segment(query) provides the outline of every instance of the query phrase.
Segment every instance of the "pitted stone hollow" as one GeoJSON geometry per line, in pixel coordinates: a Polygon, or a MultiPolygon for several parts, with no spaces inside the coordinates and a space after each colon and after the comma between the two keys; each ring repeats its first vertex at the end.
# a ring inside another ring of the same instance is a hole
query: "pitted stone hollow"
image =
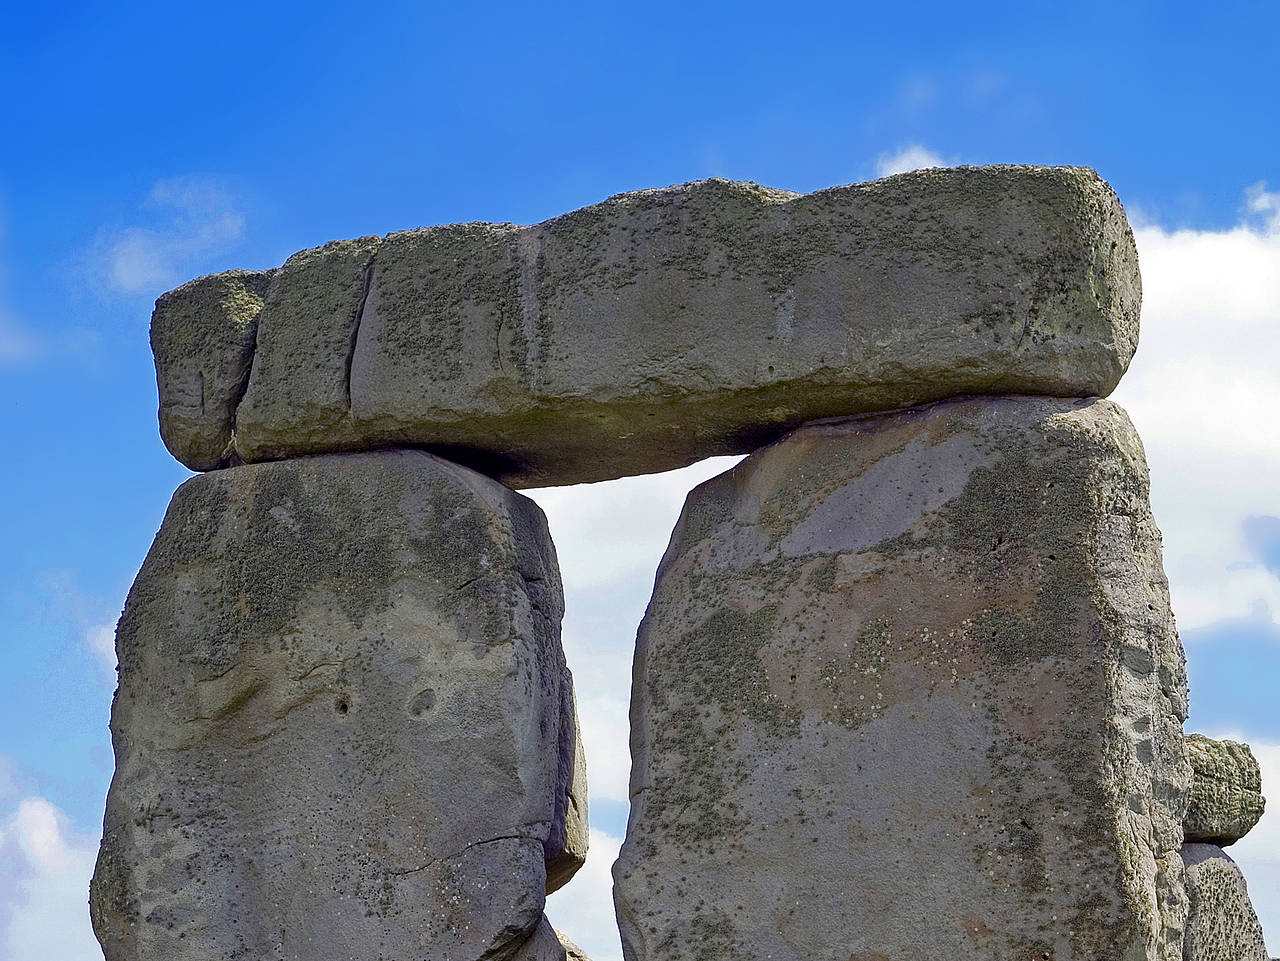
{"type": "Polygon", "coordinates": [[[991,166],[925,170],[804,195],[721,179],[625,194],[534,226],[459,224],[337,242],[294,255],[277,271],[224,273],[193,281],[159,299],[152,323],[163,439],[177,458],[196,470],[314,453],[405,445],[431,448],[518,488],[592,481],[675,468],[711,455],[750,452],[806,421],[903,407],[962,394],[1107,395],[1125,370],[1137,344],[1140,285],[1133,236],[1114,192],[1091,169],[1068,167],[991,166]]]}
{"type": "Polygon", "coordinates": [[[565,883],[586,858],[586,782],[571,679],[561,648],[562,589],[554,551],[540,508],[491,479],[418,450],[303,457],[203,474],[180,486],[128,597],[117,635],[121,675],[110,722],[117,759],[91,891],[91,919],[108,961],[193,961],[278,958],[314,961],[430,957],[435,961],[563,961],[566,952],[542,916],[545,894],[565,883]]]}
{"type": "Polygon", "coordinates": [[[1221,846],[1230,845],[1246,835],[1256,824],[1265,810],[1260,768],[1248,745],[1230,740],[1215,740],[1196,733],[1187,736],[1187,748],[1193,772],[1189,806],[1184,819],[1184,837],[1187,842],[1200,842],[1221,846]]]}

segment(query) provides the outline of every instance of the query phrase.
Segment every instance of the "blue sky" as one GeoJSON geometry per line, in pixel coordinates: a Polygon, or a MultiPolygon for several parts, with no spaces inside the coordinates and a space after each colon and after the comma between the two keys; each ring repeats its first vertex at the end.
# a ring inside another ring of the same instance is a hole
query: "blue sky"
{"type": "MultiPolygon", "coordinates": [[[[0,958],[80,961],[96,957],[82,906],[109,773],[110,628],[174,488],[188,474],[159,443],[147,325],[156,295],[204,271],[276,265],[295,250],[337,238],[461,220],[534,222],[622,191],[720,175],[805,191],[927,163],[1035,162],[1093,165],[1114,185],[1137,228],[1146,292],[1142,348],[1116,397],[1130,409],[1149,448],[1155,506],[1192,673],[1192,728],[1251,739],[1269,766],[1280,811],[1280,426],[1280,128],[1277,117],[1280,4],[811,4],[381,4],[368,10],[318,1],[305,4],[12,4],[0,14],[0,84],[9,92],[0,132],[0,398],[8,453],[0,478],[0,657],[0,958]]],[[[669,475],[541,494],[560,548],[570,607],[564,632],[586,718],[598,849],[583,874],[550,911],[600,961],[618,957],[607,914],[607,856],[625,826],[625,703],[631,641],[684,490],[725,466],[721,461],[669,475]]],[[[1280,813],[1236,847],[1280,954],[1280,813]]]]}

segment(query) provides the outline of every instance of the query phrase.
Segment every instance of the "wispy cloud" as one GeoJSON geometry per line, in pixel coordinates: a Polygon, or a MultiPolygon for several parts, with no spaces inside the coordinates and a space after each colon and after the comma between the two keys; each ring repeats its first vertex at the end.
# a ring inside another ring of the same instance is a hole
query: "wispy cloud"
{"type": "MultiPolygon", "coordinates": [[[[7,305],[5,296],[8,274],[4,261],[0,261],[0,367],[10,366],[28,361],[37,356],[41,350],[41,343],[37,335],[18,319],[7,305]]],[[[0,242],[4,241],[7,230],[7,222],[4,210],[3,197],[0,197],[0,242]]]]}
{"type": "Polygon", "coordinates": [[[87,651],[99,664],[103,670],[113,675],[117,665],[117,660],[115,644],[115,627],[110,624],[91,625],[85,632],[84,640],[87,651]]]}
{"type": "Polygon", "coordinates": [[[113,602],[102,596],[89,593],[81,589],[71,573],[63,571],[46,575],[42,585],[47,598],[49,620],[62,623],[79,638],[79,652],[97,666],[104,681],[114,685],[116,677],[115,625],[123,608],[121,599],[113,602]]]}
{"type": "Polygon", "coordinates": [[[20,323],[0,303],[0,366],[15,365],[32,359],[40,354],[40,340],[35,334],[20,323]]]}
{"type": "Polygon", "coordinates": [[[235,206],[227,191],[214,180],[204,177],[184,176],[157,181],[139,209],[139,215],[150,223],[104,231],[95,247],[94,258],[98,273],[110,288],[121,294],[160,291],[182,281],[203,258],[233,246],[244,235],[245,217],[235,206]]]}
{"type": "Polygon", "coordinates": [[[1280,234],[1280,192],[1268,191],[1266,181],[1260,181],[1245,189],[1245,208],[1249,215],[1261,220],[1263,232],[1270,234],[1280,234]]]}
{"type": "Polygon", "coordinates": [[[876,176],[883,177],[925,168],[947,166],[952,165],[937,153],[917,143],[910,143],[891,153],[885,153],[878,156],[875,166],[876,176]]]}
{"type": "Polygon", "coordinates": [[[940,94],[940,85],[935,77],[926,73],[916,73],[906,78],[898,87],[895,102],[897,109],[906,115],[914,115],[928,110],[937,104],[940,94]]]}

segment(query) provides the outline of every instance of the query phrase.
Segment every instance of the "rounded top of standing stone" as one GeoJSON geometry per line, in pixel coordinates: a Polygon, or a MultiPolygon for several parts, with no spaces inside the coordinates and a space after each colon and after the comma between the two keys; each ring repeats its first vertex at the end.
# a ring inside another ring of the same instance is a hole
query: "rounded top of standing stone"
{"type": "Polygon", "coordinates": [[[1215,740],[1199,734],[1189,734],[1186,739],[1193,775],[1189,806],[1184,821],[1184,837],[1187,842],[1206,843],[1222,846],[1230,845],[1246,835],[1264,814],[1265,800],[1261,792],[1261,774],[1259,766],[1248,745],[1230,740],[1215,740]]]}
{"type": "Polygon", "coordinates": [[[718,179],[626,193],[535,225],[460,224],[336,242],[295,255],[238,299],[218,292],[248,285],[243,271],[205,278],[160,299],[153,320],[162,434],[173,454],[195,470],[316,453],[411,445],[440,450],[520,488],[575,483],[675,468],[715,454],[748,452],[808,420],[888,410],[965,394],[1106,395],[1116,386],[1136,348],[1141,295],[1136,250],[1120,201],[1095,171],[1078,167],[986,166],[927,169],[806,194],[718,179]]]}

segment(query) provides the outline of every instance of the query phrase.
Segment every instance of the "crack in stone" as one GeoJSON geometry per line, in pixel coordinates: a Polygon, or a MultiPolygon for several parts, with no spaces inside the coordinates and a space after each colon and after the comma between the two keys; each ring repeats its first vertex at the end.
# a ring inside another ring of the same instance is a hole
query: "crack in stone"
{"type": "Polygon", "coordinates": [[[428,860],[419,866],[403,870],[387,871],[389,875],[398,877],[418,873],[438,863],[460,857],[472,848],[507,840],[529,841],[540,845],[543,843],[538,839],[526,835],[516,834],[514,835],[502,835],[470,843],[456,851],[428,860]]]}
{"type": "Polygon", "coordinates": [[[370,256],[363,271],[361,295],[354,315],[348,348],[344,366],[344,389],[347,412],[350,417],[352,403],[351,394],[351,384],[352,368],[357,347],[359,334],[367,301],[371,290],[376,256],[376,250],[370,256]]]}

